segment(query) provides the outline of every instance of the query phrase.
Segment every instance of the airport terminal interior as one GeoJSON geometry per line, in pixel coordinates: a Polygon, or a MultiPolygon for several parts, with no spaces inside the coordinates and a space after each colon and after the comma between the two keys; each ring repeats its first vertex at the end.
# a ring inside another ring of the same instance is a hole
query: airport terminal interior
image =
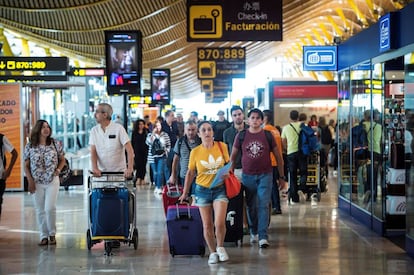
{"type": "MultiPolygon", "coordinates": [[[[120,248],[113,248],[110,255],[105,255],[105,247],[103,242],[93,245],[90,252],[87,247],[88,211],[89,196],[87,184],[80,186],[71,186],[67,191],[61,188],[57,205],[57,244],[41,247],[37,245],[39,238],[31,195],[25,192],[6,192],[2,218],[0,222],[0,274],[174,274],[325,274],[330,275],[341,274],[411,274],[414,269],[414,260],[407,255],[400,243],[380,236],[338,209],[337,204],[338,199],[337,182],[331,171],[328,181],[328,192],[322,193],[320,202],[314,201],[288,205],[286,201],[282,201],[282,214],[272,216],[269,228],[269,238],[270,246],[266,249],[260,249],[257,244],[250,244],[249,236],[244,236],[242,244],[237,247],[232,242],[225,245],[230,258],[228,262],[211,265],[207,263],[208,256],[170,256],[165,217],[160,196],[154,195],[153,189],[150,185],[130,187],[136,195],[136,223],[139,233],[138,247],[122,243],[120,248]]],[[[73,167],[85,170],[85,181],[90,158],[86,155],[81,158],[73,158],[73,167]]]]}
{"type": "Polygon", "coordinates": [[[0,132],[6,134],[19,153],[18,161],[7,182],[0,224],[0,274],[245,274],[324,274],[328,275],[369,274],[414,274],[414,177],[412,136],[414,132],[414,40],[412,33],[414,0],[334,0],[273,1],[281,6],[276,15],[270,1],[222,1],[222,6],[200,4],[198,0],[93,0],[49,1],[0,1],[0,132]],[[323,117],[336,123],[337,172],[329,167],[327,190],[309,200],[292,203],[282,197],[282,214],[271,215],[269,226],[269,248],[261,248],[245,234],[242,242],[225,244],[230,260],[224,263],[208,264],[208,251],[202,256],[171,255],[162,199],[148,179],[144,185],[125,184],[136,197],[130,233],[134,237],[114,248],[110,241],[91,242],[89,169],[90,171],[89,131],[96,123],[95,117],[98,103],[110,103],[115,111],[111,117],[126,128],[130,136],[136,119],[146,117],[153,122],[170,109],[185,120],[197,110],[200,119],[216,120],[220,109],[231,123],[230,107],[240,105],[246,113],[254,107],[273,110],[274,125],[289,125],[289,111],[296,109],[301,113],[323,117]],[[40,246],[33,199],[24,184],[23,149],[29,139],[31,129],[38,119],[46,119],[52,128],[52,136],[61,143],[74,174],[71,180],[77,184],[60,188],[58,195],[56,245],[40,246]],[[256,27],[274,29],[278,36],[282,34],[277,24],[283,23],[283,41],[262,39],[266,33],[238,33],[237,27],[246,24],[230,24],[234,29],[222,34],[227,38],[237,32],[236,39],[216,40],[216,23],[229,19],[217,10],[234,8],[229,3],[243,11],[246,21],[258,16],[266,22],[256,27]],[[355,146],[355,127],[370,132],[362,146],[355,146]],[[269,24],[267,13],[281,22],[269,24]],[[364,153],[362,158],[355,153],[361,148],[364,153]],[[311,65],[326,67],[319,70],[311,65]],[[382,139],[374,148],[372,143],[382,139]]]}

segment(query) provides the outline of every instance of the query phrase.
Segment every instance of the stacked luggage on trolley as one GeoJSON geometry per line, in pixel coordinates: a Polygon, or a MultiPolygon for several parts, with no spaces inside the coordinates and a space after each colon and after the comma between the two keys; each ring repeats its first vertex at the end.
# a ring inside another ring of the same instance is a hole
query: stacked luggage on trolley
{"type": "Polygon", "coordinates": [[[135,194],[127,188],[127,180],[122,172],[103,172],[101,176],[97,177],[90,175],[88,180],[89,202],[89,213],[87,235],[87,246],[89,251],[94,244],[104,241],[105,251],[106,255],[110,255],[113,247],[117,247],[122,243],[130,245],[133,244],[135,251],[138,246],[138,230],[136,226],[136,212],[135,214],[136,205],[135,194]]]}
{"type": "Polygon", "coordinates": [[[323,160],[320,151],[315,151],[308,157],[308,161],[307,172],[308,172],[306,185],[308,194],[307,195],[308,199],[314,195],[319,202],[321,199],[321,193],[326,191],[327,180],[326,175],[327,177],[327,169],[326,160],[323,160]]]}

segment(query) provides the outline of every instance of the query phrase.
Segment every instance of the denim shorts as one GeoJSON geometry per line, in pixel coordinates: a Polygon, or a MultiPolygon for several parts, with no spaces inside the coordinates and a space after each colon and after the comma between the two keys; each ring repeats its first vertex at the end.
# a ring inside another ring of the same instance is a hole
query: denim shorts
{"type": "Polygon", "coordinates": [[[228,202],[228,199],[226,193],[224,184],[220,186],[213,188],[212,189],[203,187],[197,184],[196,184],[194,192],[195,194],[195,205],[199,207],[208,206],[213,205],[211,204],[215,201],[219,201],[228,202]]]}

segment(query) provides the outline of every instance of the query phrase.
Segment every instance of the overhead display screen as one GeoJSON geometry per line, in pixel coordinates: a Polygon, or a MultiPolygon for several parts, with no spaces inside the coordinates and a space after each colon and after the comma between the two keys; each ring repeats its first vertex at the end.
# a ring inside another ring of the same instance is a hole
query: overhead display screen
{"type": "Polygon", "coordinates": [[[106,66],[107,84],[108,93],[109,95],[118,94],[140,94],[140,82],[142,71],[142,36],[140,31],[105,31],[106,66]]]}
{"type": "Polygon", "coordinates": [[[167,105],[170,104],[170,93],[171,95],[170,86],[170,69],[152,69],[150,70],[151,80],[152,103],[159,104],[163,104],[167,105]]]}

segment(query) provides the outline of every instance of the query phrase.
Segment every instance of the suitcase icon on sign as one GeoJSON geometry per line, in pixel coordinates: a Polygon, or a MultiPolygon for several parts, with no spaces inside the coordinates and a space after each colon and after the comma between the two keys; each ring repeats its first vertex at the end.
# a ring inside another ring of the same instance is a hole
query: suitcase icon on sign
{"type": "Polygon", "coordinates": [[[214,61],[203,61],[199,62],[199,77],[202,78],[215,78],[216,76],[216,65],[214,61]]]}
{"type": "Polygon", "coordinates": [[[193,20],[193,24],[194,34],[216,34],[217,30],[217,18],[220,14],[219,10],[215,9],[214,8],[211,12],[211,17],[207,17],[206,15],[202,15],[198,18],[194,18],[193,20]]]}

